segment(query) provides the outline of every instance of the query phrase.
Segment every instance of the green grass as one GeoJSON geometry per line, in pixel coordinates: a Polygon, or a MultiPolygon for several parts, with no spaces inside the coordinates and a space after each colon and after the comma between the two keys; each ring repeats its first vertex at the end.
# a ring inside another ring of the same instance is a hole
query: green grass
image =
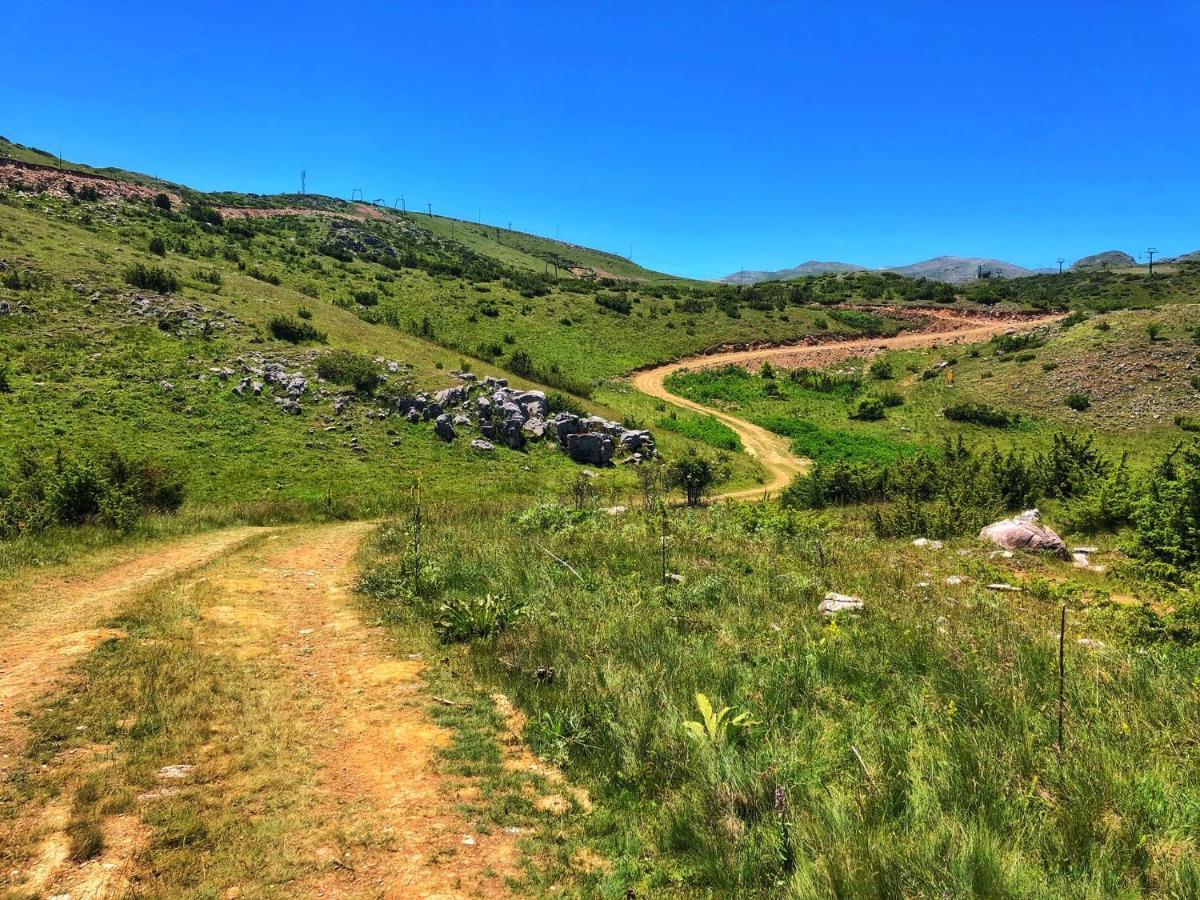
{"type": "Polygon", "coordinates": [[[713,417],[686,413],[680,414],[672,413],[655,420],[655,427],[681,434],[688,438],[722,450],[738,451],[742,449],[741,441],[733,430],[713,417]]]}
{"type": "Polygon", "coordinates": [[[811,422],[784,416],[760,416],[752,419],[754,423],[775,433],[792,439],[791,450],[798,456],[821,462],[845,461],[854,462],[873,460],[886,461],[917,450],[914,445],[871,435],[824,429],[811,422]]]}
{"type": "Polygon", "coordinates": [[[509,693],[531,720],[549,723],[532,743],[588,788],[597,804],[584,836],[612,861],[612,887],[646,896],[1090,896],[1187,895],[1199,886],[1193,834],[1200,823],[1200,759],[1186,737],[1200,725],[1194,651],[1164,646],[1142,654],[1083,606],[1070,564],[991,561],[986,548],[968,541],[937,554],[915,554],[906,542],[867,542],[829,520],[739,505],[671,515],[668,568],[683,575],[683,584],[661,585],[660,522],[656,515],[597,516],[536,538],[555,556],[523,554],[529,538],[509,521],[466,520],[449,508],[427,514],[423,554],[437,578],[407,585],[404,540],[383,561],[396,576],[387,600],[400,616],[430,620],[444,598],[499,592],[522,598],[528,613],[499,637],[450,648],[475,679],[509,693]],[[684,723],[699,717],[693,697],[698,692],[751,716],[756,724],[718,745],[692,737],[684,723]],[[1065,753],[1055,752],[1057,604],[1069,601],[1065,753]],[[829,625],[817,614],[817,603],[829,588],[865,597],[867,613],[829,625]],[[1018,599],[984,589],[993,580],[1026,585],[1018,599]],[[1076,643],[1082,636],[1105,642],[1100,652],[1076,643]],[[950,574],[967,577],[966,587],[944,587],[950,574]],[[557,673],[549,683],[534,676],[549,667],[557,673]]]}

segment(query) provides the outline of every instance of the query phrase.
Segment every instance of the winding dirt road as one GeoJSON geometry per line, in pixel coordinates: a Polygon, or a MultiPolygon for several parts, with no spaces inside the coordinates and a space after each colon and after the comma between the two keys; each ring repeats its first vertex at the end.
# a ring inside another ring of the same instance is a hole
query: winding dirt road
{"type": "Polygon", "coordinates": [[[785,368],[823,368],[853,357],[889,350],[913,349],[983,341],[1007,331],[1025,331],[1057,321],[1061,314],[1019,318],[974,317],[938,310],[929,314],[936,320],[933,327],[888,338],[865,338],[814,344],[765,347],[716,353],[688,358],[636,373],[632,380],[634,386],[648,395],[717,419],[737,433],[747,452],[762,464],[767,474],[767,480],[760,486],[728,492],[712,498],[742,500],[757,499],[782,490],[796,475],[806,471],[812,461],[792,455],[788,439],[730,414],[671,393],[664,384],[667,376],[684,369],[701,370],[733,365],[754,368],[766,361],[785,368]]]}

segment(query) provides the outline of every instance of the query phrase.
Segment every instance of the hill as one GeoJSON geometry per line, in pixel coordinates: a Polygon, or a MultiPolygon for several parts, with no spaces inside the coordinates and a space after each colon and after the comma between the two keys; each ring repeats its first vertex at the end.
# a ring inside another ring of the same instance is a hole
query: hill
{"type": "Polygon", "coordinates": [[[898,274],[914,278],[924,278],[945,283],[956,284],[990,278],[1017,278],[1033,274],[1032,270],[999,260],[987,258],[968,258],[949,256],[940,256],[925,261],[886,269],[898,274]]]}
{"type": "Polygon", "coordinates": [[[792,268],[774,271],[742,271],[725,276],[718,280],[723,283],[736,284],[751,284],[766,280],[785,280],[802,277],[852,272],[865,270],[864,267],[853,264],[838,262],[808,261],[792,268]]]}
{"type": "MultiPolygon", "coordinates": [[[[979,280],[981,272],[984,278],[1016,278],[1034,274],[1032,270],[996,259],[942,256],[902,266],[887,267],[873,271],[892,272],[906,277],[956,284],[979,280]]],[[[872,271],[864,267],[849,263],[809,261],[793,268],[774,271],[743,271],[719,278],[721,283],[738,284],[751,284],[769,280],[783,280],[832,274],[872,271]]]]}
{"type": "Polygon", "coordinates": [[[1127,268],[1137,266],[1136,260],[1130,254],[1117,250],[1110,250],[1083,257],[1072,264],[1072,268],[1077,269],[1102,268],[1127,268]]]}

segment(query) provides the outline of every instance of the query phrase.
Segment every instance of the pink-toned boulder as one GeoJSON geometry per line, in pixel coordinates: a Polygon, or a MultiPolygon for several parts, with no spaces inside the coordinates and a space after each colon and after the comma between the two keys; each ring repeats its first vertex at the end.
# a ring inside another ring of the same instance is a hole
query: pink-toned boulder
{"type": "Polygon", "coordinates": [[[1051,553],[1064,559],[1071,557],[1066,544],[1054,531],[1043,525],[1039,524],[1040,514],[1036,508],[1024,512],[1013,518],[999,521],[983,528],[979,534],[979,538],[990,542],[1004,549],[1051,553]]]}

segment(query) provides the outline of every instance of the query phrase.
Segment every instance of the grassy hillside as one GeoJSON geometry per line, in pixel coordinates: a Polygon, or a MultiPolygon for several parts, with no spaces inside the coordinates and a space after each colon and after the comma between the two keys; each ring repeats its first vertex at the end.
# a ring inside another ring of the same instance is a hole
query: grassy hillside
{"type": "Polygon", "coordinates": [[[1095,433],[1099,444],[1144,460],[1190,436],[1178,423],[1188,426],[1200,412],[1200,349],[1195,331],[1200,306],[1181,304],[1143,311],[1128,311],[1070,319],[1017,342],[1015,350],[1002,340],[972,347],[895,351],[839,363],[834,376],[824,381],[780,370],[767,378],[739,369],[682,373],[672,377],[668,385],[679,394],[734,413],[794,439],[798,454],[824,459],[867,458],[940,443],[946,438],[1018,448],[1041,447],[1055,430],[1095,433]],[[983,404],[1009,416],[1001,425],[947,418],[944,409],[983,404]],[[877,421],[857,417],[862,401],[885,397],[886,409],[877,421]],[[1071,396],[1085,396],[1088,405],[1080,411],[1067,405],[1071,396]]]}

